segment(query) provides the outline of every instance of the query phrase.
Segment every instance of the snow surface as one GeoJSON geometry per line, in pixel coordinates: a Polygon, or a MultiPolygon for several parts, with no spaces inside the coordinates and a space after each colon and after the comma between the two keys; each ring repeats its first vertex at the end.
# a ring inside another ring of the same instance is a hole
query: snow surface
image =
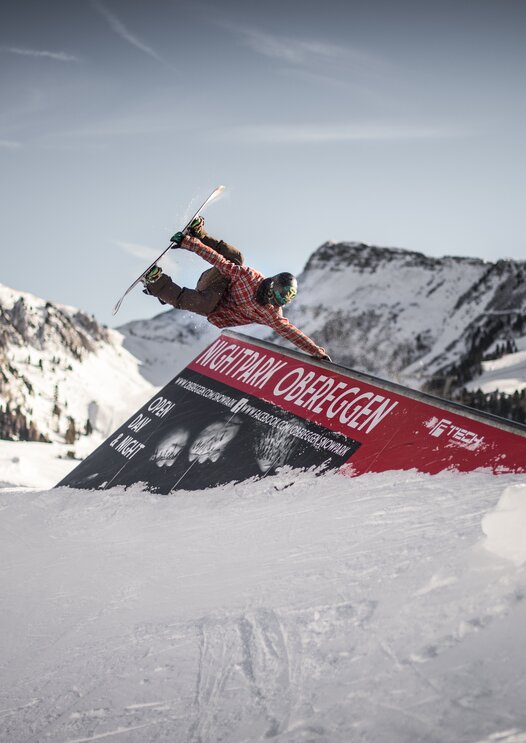
{"type": "Polygon", "coordinates": [[[475,390],[479,389],[488,393],[497,390],[511,395],[517,390],[523,390],[526,386],[526,337],[516,339],[517,352],[503,355],[500,359],[482,362],[482,373],[466,385],[467,389],[475,390]]]}
{"type": "Polygon", "coordinates": [[[0,488],[15,487],[26,487],[44,489],[52,488],[76,467],[81,459],[87,456],[106,439],[95,432],[89,437],[81,437],[73,446],[56,442],[51,443],[0,441],[0,488]],[[70,458],[67,452],[73,452],[76,458],[70,458]]]}
{"type": "Polygon", "coordinates": [[[8,742],[155,741],[275,741],[371,742],[524,743],[526,739],[526,566],[525,562],[526,484],[524,476],[445,473],[433,477],[412,472],[365,475],[357,479],[285,472],[266,480],[165,497],[132,490],[99,491],[0,489],[1,662],[0,739],[8,742]]]}
{"type": "Polygon", "coordinates": [[[487,537],[486,547],[497,554],[510,560],[519,566],[526,562],[526,484],[522,483],[507,488],[500,499],[495,510],[485,515],[482,522],[482,528],[487,537]]]}

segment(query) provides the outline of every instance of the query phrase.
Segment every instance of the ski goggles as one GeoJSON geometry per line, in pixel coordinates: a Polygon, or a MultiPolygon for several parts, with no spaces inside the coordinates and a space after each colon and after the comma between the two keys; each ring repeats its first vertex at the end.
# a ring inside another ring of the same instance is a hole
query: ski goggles
{"type": "Polygon", "coordinates": [[[276,289],[273,289],[273,292],[276,302],[279,306],[283,306],[289,303],[294,299],[297,294],[297,290],[295,286],[291,286],[280,290],[276,289]]]}

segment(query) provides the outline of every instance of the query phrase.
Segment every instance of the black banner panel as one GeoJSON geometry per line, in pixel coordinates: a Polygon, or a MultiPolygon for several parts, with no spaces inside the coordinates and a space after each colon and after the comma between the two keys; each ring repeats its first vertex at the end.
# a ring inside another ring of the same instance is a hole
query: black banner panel
{"type": "Polygon", "coordinates": [[[318,472],[341,468],[361,445],[357,441],[340,433],[331,431],[266,401],[192,370],[185,369],[57,485],[88,489],[104,489],[141,483],[144,489],[161,494],[168,494],[177,490],[194,490],[276,473],[285,466],[297,469],[312,469],[318,472]]]}

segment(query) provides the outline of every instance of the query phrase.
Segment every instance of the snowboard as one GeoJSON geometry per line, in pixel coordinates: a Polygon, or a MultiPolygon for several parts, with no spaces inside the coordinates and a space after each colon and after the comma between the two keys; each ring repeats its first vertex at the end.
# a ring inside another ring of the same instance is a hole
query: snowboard
{"type": "MultiPolygon", "coordinates": [[[[158,263],[168,250],[172,249],[176,244],[172,241],[162,252],[140,275],[126,290],[114,306],[112,315],[116,315],[121,306],[123,301],[128,294],[132,291],[134,287],[138,285],[149,270],[158,263]]],[[[225,187],[223,186],[217,186],[192,216],[181,231],[186,234],[192,222],[196,219],[209,203],[220,195],[224,191],[225,187]]]]}

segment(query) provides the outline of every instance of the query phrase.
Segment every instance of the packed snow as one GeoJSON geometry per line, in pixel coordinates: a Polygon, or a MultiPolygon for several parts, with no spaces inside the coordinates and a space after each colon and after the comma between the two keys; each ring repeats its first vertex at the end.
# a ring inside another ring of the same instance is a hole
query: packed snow
{"type": "Polygon", "coordinates": [[[0,441],[0,488],[8,488],[13,487],[47,489],[52,487],[66,476],[81,460],[92,452],[94,448],[104,441],[104,437],[96,432],[88,437],[81,437],[75,444],[74,449],[68,444],[55,442],[51,443],[0,441]]]}
{"type": "Polygon", "coordinates": [[[511,395],[516,391],[522,391],[526,385],[526,337],[516,339],[517,351],[513,353],[505,354],[500,358],[494,360],[482,362],[482,374],[466,385],[468,389],[475,390],[480,389],[484,392],[490,392],[497,390],[511,395]]]}
{"type": "MultiPolygon", "coordinates": [[[[408,471],[354,477],[283,472],[273,478],[166,497],[142,492],[138,486],[126,491],[37,490],[10,486],[0,489],[1,656],[0,740],[12,743],[75,743],[103,740],[143,743],[147,741],[280,741],[367,742],[522,743],[526,740],[526,482],[524,476],[445,473],[433,477],[408,471]]],[[[27,468],[33,454],[17,454],[27,468]]]]}

